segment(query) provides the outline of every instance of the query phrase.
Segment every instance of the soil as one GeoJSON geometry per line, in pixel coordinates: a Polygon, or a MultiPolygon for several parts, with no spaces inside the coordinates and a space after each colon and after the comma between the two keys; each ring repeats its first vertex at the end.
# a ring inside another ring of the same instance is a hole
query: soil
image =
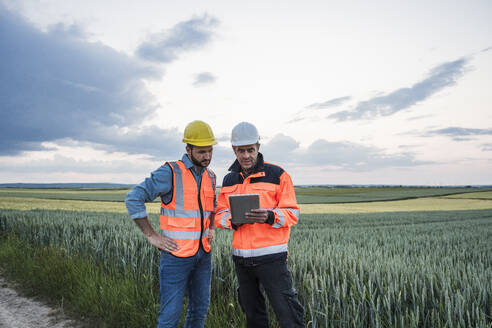
{"type": "Polygon", "coordinates": [[[23,296],[21,293],[16,291],[16,285],[7,281],[0,276],[0,328],[66,328],[83,327],[81,324],[67,317],[62,307],[52,307],[41,301],[23,296]]]}

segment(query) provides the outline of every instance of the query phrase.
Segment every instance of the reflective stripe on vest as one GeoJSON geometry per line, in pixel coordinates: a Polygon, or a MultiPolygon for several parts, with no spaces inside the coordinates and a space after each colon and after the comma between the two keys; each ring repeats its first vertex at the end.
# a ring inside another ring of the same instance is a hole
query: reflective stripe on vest
{"type": "Polygon", "coordinates": [[[279,245],[269,246],[268,247],[253,249],[233,249],[232,253],[236,256],[245,257],[253,257],[266,255],[284,252],[287,252],[288,248],[288,244],[283,244],[279,245]]]}
{"type": "Polygon", "coordinates": [[[174,196],[176,199],[176,209],[178,210],[183,209],[184,203],[182,175],[181,169],[177,163],[175,162],[171,162],[170,164],[172,165],[174,173],[175,180],[174,189],[174,196]]]}
{"type": "MultiPolygon", "coordinates": [[[[172,217],[194,218],[197,218],[201,216],[201,215],[199,210],[191,210],[175,209],[161,208],[161,215],[172,217]]],[[[204,217],[209,217],[211,213],[210,211],[203,211],[204,217]]]]}
{"type": "MultiPolygon", "coordinates": [[[[174,239],[191,239],[196,240],[200,238],[200,232],[198,231],[190,231],[192,232],[186,231],[180,231],[162,230],[162,235],[174,239]]],[[[204,232],[201,238],[206,237],[207,237],[209,233],[209,229],[207,228],[204,232]]]]}
{"type": "Polygon", "coordinates": [[[223,215],[221,219],[221,224],[223,227],[227,227],[227,220],[230,216],[231,218],[231,213],[227,213],[223,215]]]}
{"type": "Polygon", "coordinates": [[[273,212],[277,214],[279,218],[279,222],[274,223],[272,226],[272,227],[276,228],[280,228],[284,226],[285,220],[284,214],[283,214],[282,210],[287,210],[291,211],[299,220],[299,210],[290,208],[284,208],[282,209],[273,209],[273,212]]]}

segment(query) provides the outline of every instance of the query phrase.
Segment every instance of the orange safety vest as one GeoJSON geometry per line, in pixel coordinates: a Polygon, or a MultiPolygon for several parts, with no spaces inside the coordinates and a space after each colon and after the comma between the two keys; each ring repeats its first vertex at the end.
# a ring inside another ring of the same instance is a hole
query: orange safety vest
{"type": "Polygon", "coordinates": [[[208,241],[208,236],[210,221],[209,217],[214,211],[215,185],[215,175],[211,170],[207,169],[202,173],[200,187],[198,192],[196,180],[190,169],[186,169],[185,164],[181,161],[165,163],[171,167],[173,174],[173,196],[170,202],[166,204],[161,200],[161,206],[160,225],[162,234],[172,239],[177,243],[179,250],[170,253],[178,257],[189,257],[195,255],[199,248],[200,242],[205,252],[210,252],[211,247],[208,241]]]}
{"type": "Polygon", "coordinates": [[[239,163],[235,162],[236,169],[226,176],[218,197],[217,206],[217,212],[215,216],[215,225],[220,228],[231,229],[231,216],[229,200],[229,195],[246,194],[259,194],[261,208],[270,210],[274,213],[275,219],[273,224],[244,224],[234,231],[233,235],[232,250],[233,255],[241,257],[255,257],[279,253],[288,251],[288,243],[290,235],[290,227],[298,223],[299,211],[292,181],[290,175],[281,168],[273,164],[264,162],[261,155],[258,160],[262,170],[254,173],[245,178],[242,173],[238,172],[240,170],[239,163]]]}

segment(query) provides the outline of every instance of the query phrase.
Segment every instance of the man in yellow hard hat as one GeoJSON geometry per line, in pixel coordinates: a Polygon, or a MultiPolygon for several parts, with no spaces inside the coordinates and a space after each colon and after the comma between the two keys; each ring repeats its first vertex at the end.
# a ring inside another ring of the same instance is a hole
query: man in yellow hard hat
{"type": "Polygon", "coordinates": [[[186,152],[180,161],[167,162],[155,171],[147,178],[128,193],[125,201],[129,214],[151,244],[161,250],[159,274],[160,282],[160,298],[161,304],[158,320],[158,328],[178,326],[185,293],[188,293],[188,306],[185,323],[185,327],[203,327],[210,301],[211,259],[211,245],[214,236],[215,196],[216,176],[208,167],[212,157],[213,147],[217,142],[209,125],[202,121],[193,121],[185,128],[183,141],[186,145],[186,152]],[[153,229],[147,217],[145,202],[152,202],[157,197],[161,197],[160,234],[153,229]]]}

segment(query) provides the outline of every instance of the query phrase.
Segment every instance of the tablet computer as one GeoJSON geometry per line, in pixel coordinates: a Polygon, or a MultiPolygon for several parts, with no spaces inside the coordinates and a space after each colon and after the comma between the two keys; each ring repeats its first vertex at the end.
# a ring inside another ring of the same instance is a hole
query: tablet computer
{"type": "Polygon", "coordinates": [[[252,209],[256,209],[260,208],[259,203],[259,194],[241,194],[239,195],[229,195],[229,201],[231,212],[231,222],[235,224],[239,224],[250,223],[250,221],[245,218],[245,213],[250,211],[252,209]]]}

